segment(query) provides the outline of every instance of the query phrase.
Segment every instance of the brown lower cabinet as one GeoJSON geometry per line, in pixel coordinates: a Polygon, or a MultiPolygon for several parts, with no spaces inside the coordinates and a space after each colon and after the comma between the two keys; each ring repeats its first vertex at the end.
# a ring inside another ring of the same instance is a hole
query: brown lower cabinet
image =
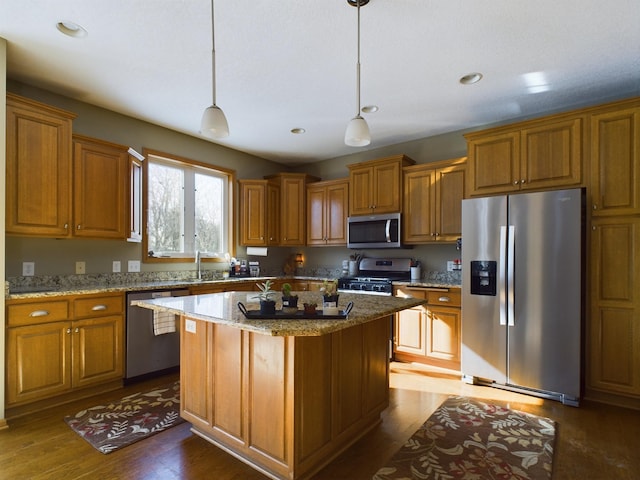
{"type": "Polygon", "coordinates": [[[396,287],[395,296],[421,298],[429,300],[427,305],[404,310],[395,314],[394,329],[394,359],[398,361],[417,362],[456,370],[460,370],[461,334],[461,293],[459,288],[452,288],[396,287]]]}
{"type": "Polygon", "coordinates": [[[14,407],[50,399],[82,389],[115,381],[121,385],[123,375],[124,337],[124,293],[57,297],[53,300],[28,301],[16,300],[7,302],[7,324],[6,403],[8,412],[14,407]]]}

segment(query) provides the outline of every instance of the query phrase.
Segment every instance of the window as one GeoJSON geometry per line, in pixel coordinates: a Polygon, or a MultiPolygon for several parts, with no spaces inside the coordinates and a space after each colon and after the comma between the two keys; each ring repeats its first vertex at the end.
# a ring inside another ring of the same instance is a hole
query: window
{"type": "Polygon", "coordinates": [[[144,219],[145,225],[143,243],[147,256],[147,261],[175,261],[194,258],[196,250],[206,256],[224,259],[226,253],[232,253],[231,188],[233,184],[233,172],[216,167],[191,161],[166,154],[146,150],[145,200],[144,219]]]}

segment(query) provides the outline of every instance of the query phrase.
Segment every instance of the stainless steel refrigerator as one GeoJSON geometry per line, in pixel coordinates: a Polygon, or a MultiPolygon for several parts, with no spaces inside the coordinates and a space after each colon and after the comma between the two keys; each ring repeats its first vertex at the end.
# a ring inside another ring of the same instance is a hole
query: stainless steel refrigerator
{"type": "Polygon", "coordinates": [[[577,406],[581,395],[581,359],[583,299],[583,193],[581,189],[573,189],[462,200],[462,259],[463,265],[462,296],[462,341],[461,364],[463,380],[468,383],[485,384],[561,401],[565,404],[577,406]]]}

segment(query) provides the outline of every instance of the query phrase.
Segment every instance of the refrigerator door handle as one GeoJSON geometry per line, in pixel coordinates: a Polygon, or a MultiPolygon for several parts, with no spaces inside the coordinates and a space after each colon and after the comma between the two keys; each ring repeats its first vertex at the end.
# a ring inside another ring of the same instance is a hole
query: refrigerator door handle
{"type": "Polygon", "coordinates": [[[507,283],[508,305],[508,326],[515,326],[514,309],[514,275],[515,267],[514,263],[515,241],[515,227],[510,224],[508,232],[507,270],[507,283]]]}
{"type": "Polygon", "coordinates": [[[498,280],[499,310],[499,324],[504,327],[507,323],[507,312],[505,284],[505,274],[504,267],[506,262],[507,246],[507,226],[500,226],[500,240],[499,265],[497,270],[498,280]]]}

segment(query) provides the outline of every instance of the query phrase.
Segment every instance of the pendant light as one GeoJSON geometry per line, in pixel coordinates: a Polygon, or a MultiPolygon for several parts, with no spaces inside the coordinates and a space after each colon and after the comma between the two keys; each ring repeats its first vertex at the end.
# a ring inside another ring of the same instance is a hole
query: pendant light
{"type": "Polygon", "coordinates": [[[200,132],[203,135],[210,138],[223,138],[229,136],[229,130],[227,120],[224,113],[216,104],[215,47],[214,20],[214,0],[211,0],[212,57],[212,105],[206,108],[202,116],[200,132]]]}
{"type": "Polygon", "coordinates": [[[356,88],[357,96],[357,112],[355,117],[351,119],[347,127],[345,135],[345,144],[349,146],[360,147],[365,146],[370,144],[371,138],[368,125],[366,121],[360,114],[360,37],[360,7],[367,4],[370,0],[347,0],[348,5],[357,7],[357,57],[356,70],[357,84],[356,88]]]}

